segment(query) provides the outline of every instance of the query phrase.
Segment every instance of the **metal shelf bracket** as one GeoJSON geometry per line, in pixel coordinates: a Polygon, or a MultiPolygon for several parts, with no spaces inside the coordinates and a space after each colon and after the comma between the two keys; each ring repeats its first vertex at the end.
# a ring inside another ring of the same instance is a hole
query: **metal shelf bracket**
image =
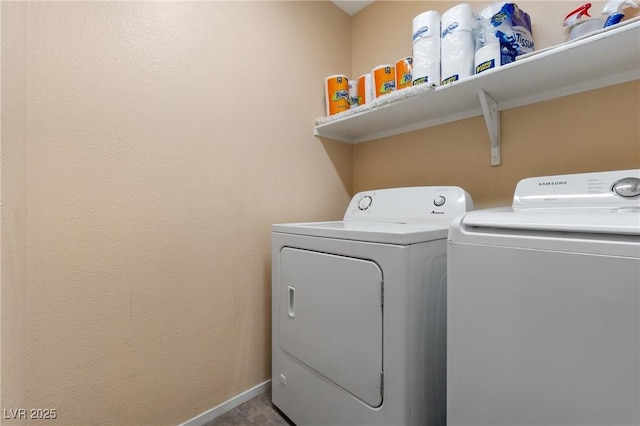
{"type": "Polygon", "coordinates": [[[500,165],[501,158],[500,149],[500,126],[498,106],[497,102],[482,90],[480,90],[479,97],[490,141],[491,166],[496,166],[500,165]]]}

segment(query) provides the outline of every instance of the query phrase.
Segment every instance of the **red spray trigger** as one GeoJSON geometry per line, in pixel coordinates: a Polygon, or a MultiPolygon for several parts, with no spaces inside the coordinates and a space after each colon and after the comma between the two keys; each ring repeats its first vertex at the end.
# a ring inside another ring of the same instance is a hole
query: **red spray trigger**
{"type": "Polygon", "coordinates": [[[591,3],[585,3],[585,4],[576,9],[568,14],[565,18],[563,24],[565,26],[573,25],[579,22],[581,17],[583,16],[591,17],[589,14],[589,10],[592,5],[591,3]]]}

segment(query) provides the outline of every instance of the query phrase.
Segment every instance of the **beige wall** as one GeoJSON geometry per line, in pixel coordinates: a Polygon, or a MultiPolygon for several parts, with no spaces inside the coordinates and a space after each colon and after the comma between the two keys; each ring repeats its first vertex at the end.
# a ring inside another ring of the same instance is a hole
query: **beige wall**
{"type": "Polygon", "coordinates": [[[115,424],[178,424],[270,378],[270,224],[277,222],[338,219],[352,192],[352,146],[317,140],[312,134],[314,119],[323,114],[322,82],[325,76],[350,69],[349,17],[329,2],[30,2],[19,5],[2,2],[2,320],[2,408],[56,408],[58,425],[115,424]]]}
{"type": "MultiPolygon", "coordinates": [[[[460,185],[472,194],[477,208],[510,203],[515,184],[524,177],[640,167],[640,81],[629,83],[501,112],[501,132],[502,166],[490,167],[489,141],[483,118],[478,117],[355,145],[353,153],[354,191],[395,186],[428,185],[460,185]]],[[[411,54],[411,27],[413,17],[426,10],[437,10],[442,13],[459,2],[399,1],[381,1],[371,5],[352,18],[352,75],[357,76],[382,63],[392,63],[400,58],[411,54]]],[[[562,26],[563,17],[580,4],[570,1],[524,1],[516,3],[531,16],[536,47],[540,49],[566,41],[566,33],[562,26]]],[[[591,16],[599,16],[606,2],[592,2],[591,16]]],[[[490,2],[471,2],[473,10],[478,10],[490,2]]],[[[628,17],[637,16],[640,11],[627,8],[628,17]]]]}
{"type": "Polygon", "coordinates": [[[0,299],[0,408],[26,407],[26,342],[26,296],[26,159],[27,119],[26,96],[27,85],[26,30],[26,2],[3,3],[0,9],[0,86],[1,90],[0,115],[1,119],[0,136],[0,190],[1,200],[0,233],[1,248],[0,299]]]}

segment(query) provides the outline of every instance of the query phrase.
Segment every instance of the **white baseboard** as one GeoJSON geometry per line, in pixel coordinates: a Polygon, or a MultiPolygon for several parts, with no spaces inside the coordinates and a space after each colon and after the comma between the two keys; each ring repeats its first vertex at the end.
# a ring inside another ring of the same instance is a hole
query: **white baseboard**
{"type": "Polygon", "coordinates": [[[245,402],[267,391],[271,386],[271,380],[268,380],[263,383],[256,386],[232,398],[221,404],[206,411],[183,423],[178,426],[200,426],[233,409],[245,402]]]}

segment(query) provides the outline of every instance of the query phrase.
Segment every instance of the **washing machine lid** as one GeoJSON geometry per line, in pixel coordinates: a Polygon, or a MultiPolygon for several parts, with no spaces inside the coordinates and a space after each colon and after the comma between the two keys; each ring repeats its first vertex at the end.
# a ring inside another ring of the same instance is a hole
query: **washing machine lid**
{"type": "Polygon", "coordinates": [[[447,238],[448,225],[417,225],[398,223],[387,223],[344,221],[294,223],[288,224],[275,224],[271,227],[273,232],[306,236],[351,240],[366,242],[400,245],[407,245],[447,238]]]}

